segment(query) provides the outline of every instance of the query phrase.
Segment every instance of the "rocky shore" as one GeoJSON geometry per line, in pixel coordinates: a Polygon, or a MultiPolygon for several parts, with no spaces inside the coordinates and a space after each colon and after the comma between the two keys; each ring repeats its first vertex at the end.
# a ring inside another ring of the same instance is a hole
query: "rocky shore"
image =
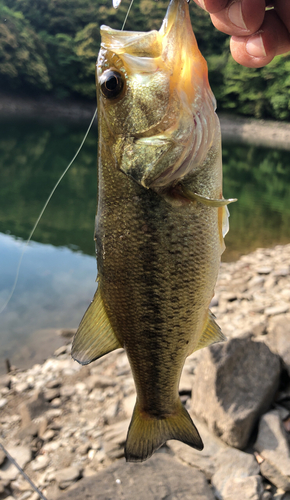
{"type": "MultiPolygon", "coordinates": [[[[126,464],[123,457],[126,435],[135,400],[134,384],[125,353],[121,350],[112,353],[86,367],[82,367],[70,359],[70,338],[64,339],[64,346],[42,364],[25,371],[14,369],[0,379],[0,441],[49,500],[79,499],[116,500],[190,499],[207,500],[290,500],[290,245],[266,249],[259,249],[233,263],[222,263],[215,296],[210,306],[229,341],[196,352],[187,359],[180,385],[181,400],[189,410],[204,442],[204,450],[199,452],[177,441],[170,441],[144,464],[126,464]]],[[[0,499],[36,500],[38,496],[0,449],[0,499]]],[[[62,331],[68,337],[72,332],[62,331]]]]}

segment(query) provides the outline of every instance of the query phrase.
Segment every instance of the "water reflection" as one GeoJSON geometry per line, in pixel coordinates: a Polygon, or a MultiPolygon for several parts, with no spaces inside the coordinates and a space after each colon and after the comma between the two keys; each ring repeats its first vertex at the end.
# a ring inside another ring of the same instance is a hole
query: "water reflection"
{"type": "Polygon", "coordinates": [[[238,202],[230,206],[230,231],[226,238],[227,249],[224,255],[224,260],[234,260],[242,254],[248,253],[258,247],[268,247],[278,244],[290,243],[290,181],[289,152],[287,151],[237,144],[224,144],[223,149],[224,197],[238,197],[238,202]]]}
{"type": "MultiPolygon", "coordinates": [[[[6,355],[20,367],[33,350],[41,350],[37,343],[46,338],[45,349],[49,349],[49,333],[35,334],[41,329],[77,326],[95,290],[96,265],[94,255],[93,229],[96,204],[97,182],[96,164],[97,160],[97,128],[90,133],[83,150],[56,192],[33,237],[36,242],[30,245],[24,257],[16,290],[13,299],[1,317],[0,336],[0,372],[4,367],[3,360],[6,355]]],[[[87,126],[57,122],[45,123],[30,121],[4,121],[0,126],[0,234],[0,308],[6,299],[13,283],[22,244],[19,238],[26,239],[50,191],[79,146],[87,126]]],[[[230,231],[226,239],[227,249],[223,256],[224,260],[231,260],[258,247],[290,242],[290,185],[289,152],[236,144],[223,144],[224,170],[224,197],[238,197],[238,202],[230,206],[230,231]]],[[[44,355],[43,349],[39,361],[44,355]]]]}

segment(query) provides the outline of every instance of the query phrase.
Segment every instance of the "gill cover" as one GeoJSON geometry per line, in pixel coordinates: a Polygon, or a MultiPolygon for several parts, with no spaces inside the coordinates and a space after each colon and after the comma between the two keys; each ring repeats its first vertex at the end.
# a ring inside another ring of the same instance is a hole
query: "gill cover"
{"type": "Polygon", "coordinates": [[[215,111],[215,100],[209,86],[206,63],[198,48],[191,24],[186,0],[172,0],[160,30],[146,33],[118,31],[105,26],[101,27],[102,42],[97,67],[98,95],[98,104],[101,115],[100,120],[105,122],[112,139],[112,151],[118,168],[146,188],[164,188],[183,178],[201,166],[214,142],[219,138],[219,124],[215,111]],[[123,91],[114,99],[109,99],[103,94],[101,84],[104,73],[110,69],[119,72],[124,81],[123,91]]]}

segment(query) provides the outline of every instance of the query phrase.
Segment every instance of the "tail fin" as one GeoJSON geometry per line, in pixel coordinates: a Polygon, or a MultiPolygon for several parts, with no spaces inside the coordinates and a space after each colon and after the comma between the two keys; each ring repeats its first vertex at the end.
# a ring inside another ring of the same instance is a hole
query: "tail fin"
{"type": "Polygon", "coordinates": [[[125,453],[126,461],[131,462],[141,462],[146,460],[169,439],[176,439],[190,446],[199,450],[203,450],[203,444],[199,434],[188,413],[179,400],[178,409],[173,414],[162,418],[155,418],[141,412],[139,405],[137,400],[128,432],[125,448],[125,453]]]}

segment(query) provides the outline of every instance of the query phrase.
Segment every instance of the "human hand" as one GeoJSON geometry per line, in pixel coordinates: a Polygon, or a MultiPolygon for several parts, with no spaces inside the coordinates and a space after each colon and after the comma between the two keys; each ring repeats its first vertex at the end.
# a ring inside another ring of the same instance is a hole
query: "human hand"
{"type": "Polygon", "coordinates": [[[227,34],[231,35],[230,48],[233,58],[242,65],[249,67],[256,68],[264,66],[270,62],[275,56],[290,51],[290,2],[286,0],[250,0],[194,0],[197,4],[209,12],[212,22],[217,29],[227,34]],[[268,9],[274,5],[274,9],[266,10],[266,6],[268,9]]]}

